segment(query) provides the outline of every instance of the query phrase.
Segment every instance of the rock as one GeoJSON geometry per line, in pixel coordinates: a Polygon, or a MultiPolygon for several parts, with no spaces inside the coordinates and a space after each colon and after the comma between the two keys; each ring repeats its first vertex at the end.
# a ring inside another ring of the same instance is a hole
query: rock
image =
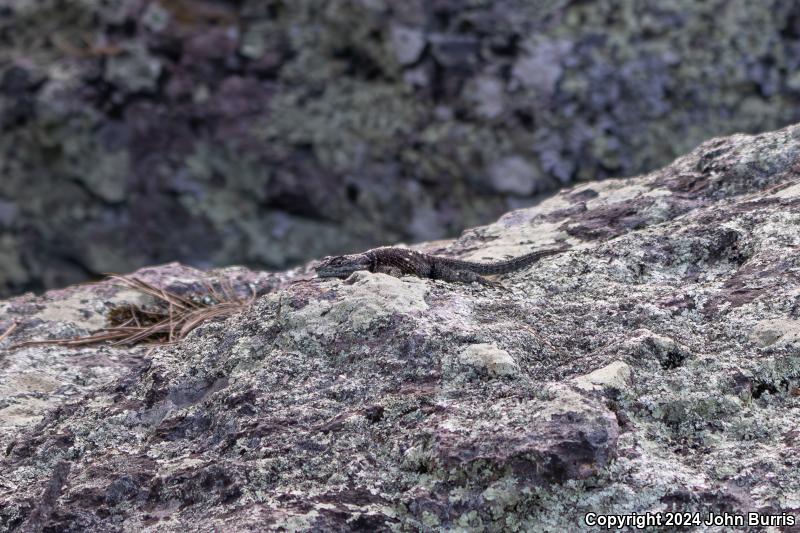
{"type": "Polygon", "coordinates": [[[580,389],[587,390],[599,390],[605,388],[615,389],[619,391],[623,391],[631,384],[632,374],[632,370],[630,366],[621,361],[615,361],[610,364],[602,368],[596,370],[584,376],[581,376],[573,380],[580,389]]]}
{"type": "Polygon", "coordinates": [[[538,174],[534,166],[521,156],[512,155],[498,160],[490,167],[489,174],[491,187],[498,192],[508,193],[523,196],[532,194],[537,188],[538,174]]]}
{"type": "Polygon", "coordinates": [[[779,341],[784,344],[798,343],[800,340],[800,320],[773,319],[759,322],[755,326],[751,337],[760,347],[767,347],[773,345],[779,341]]]}
{"type": "Polygon", "coordinates": [[[151,55],[141,47],[135,47],[125,52],[111,57],[106,64],[105,75],[110,82],[119,86],[122,90],[130,92],[153,92],[156,88],[156,84],[162,70],[162,65],[159,59],[151,55]]]}
{"type": "Polygon", "coordinates": [[[496,118],[502,115],[504,108],[505,88],[500,80],[491,76],[476,78],[465,90],[465,98],[476,105],[476,113],[480,116],[490,119],[496,118]]]}
{"type": "MultiPolygon", "coordinates": [[[[528,487],[581,479],[595,475],[615,456],[618,431],[616,418],[609,410],[565,389],[557,387],[550,391],[552,397],[548,401],[500,400],[491,405],[471,406],[463,410],[457,407],[442,420],[431,442],[430,467],[434,476],[464,483],[508,481],[509,477],[528,487]]],[[[443,512],[439,520],[446,523],[447,515],[443,512]]],[[[511,503],[495,501],[494,505],[511,503]]]]}
{"type": "Polygon", "coordinates": [[[465,68],[477,64],[478,58],[479,40],[472,36],[441,33],[437,33],[429,36],[429,40],[433,57],[444,67],[455,68],[465,68]]]}
{"type": "Polygon", "coordinates": [[[0,200],[0,227],[11,227],[13,222],[17,218],[18,212],[17,206],[12,202],[0,200]]]}
{"type": "Polygon", "coordinates": [[[147,6],[142,16],[142,25],[152,32],[160,32],[165,31],[168,27],[170,19],[170,15],[168,11],[163,8],[159,3],[152,3],[147,6]]]}
{"type": "Polygon", "coordinates": [[[466,369],[468,373],[474,373],[491,377],[508,377],[515,376],[519,371],[519,367],[511,356],[505,351],[492,344],[485,343],[468,346],[460,352],[455,363],[456,365],[466,369]]]}
{"type": "Polygon", "coordinates": [[[178,261],[200,268],[234,263],[278,271],[321,256],[401,241],[414,242],[459,234],[467,227],[488,223],[509,209],[533,205],[536,195],[575,183],[640,174],[663,166],[714,135],[771,130],[800,120],[800,80],[798,54],[800,8],[792,0],[630,3],[500,0],[474,2],[361,0],[320,4],[320,0],[281,2],[199,0],[5,1],[0,4],[0,201],[16,205],[12,223],[0,207],[0,227],[16,248],[8,252],[14,268],[0,268],[0,297],[55,288],[99,277],[111,266],[124,273],[148,264],[178,261]]]}
{"type": "Polygon", "coordinates": [[[397,60],[401,65],[410,65],[416,62],[420,57],[426,45],[426,40],[422,31],[400,25],[393,25],[391,28],[391,40],[397,60]]]}
{"type": "Polygon", "coordinates": [[[417,248],[477,261],[503,258],[560,242],[570,249],[498,279],[504,289],[358,271],[346,280],[313,278],[310,266],[272,275],[234,268],[207,273],[173,264],[136,272],[153,284],[186,294],[202,289],[207,280],[227,280],[245,294],[250,284],[259,296],[247,309],[222,321],[206,321],[180,342],[166,346],[9,347],[21,341],[85,335],[102,327],[112,305],[141,302],[142,295],[106,282],[0,301],[0,353],[0,530],[105,531],[116,529],[182,531],[188,526],[207,530],[328,531],[370,530],[571,531],[589,529],[584,516],[666,511],[753,513],[788,531],[800,501],[798,430],[800,375],[796,328],[800,313],[800,251],[799,125],[766,134],[713,139],[659,171],[636,178],[581,184],[453,240],[425,243],[417,248]]]}
{"type": "Polygon", "coordinates": [[[682,365],[688,358],[692,357],[692,353],[687,347],[682,345],[671,338],[655,334],[645,329],[636,330],[623,344],[628,355],[641,364],[657,363],[664,369],[676,368],[682,365]]]}
{"type": "Polygon", "coordinates": [[[520,56],[513,68],[512,73],[515,79],[525,87],[534,91],[538,98],[548,100],[556,91],[557,84],[563,74],[564,68],[563,64],[572,50],[572,43],[562,40],[558,41],[528,42],[524,47],[526,53],[520,56]]]}

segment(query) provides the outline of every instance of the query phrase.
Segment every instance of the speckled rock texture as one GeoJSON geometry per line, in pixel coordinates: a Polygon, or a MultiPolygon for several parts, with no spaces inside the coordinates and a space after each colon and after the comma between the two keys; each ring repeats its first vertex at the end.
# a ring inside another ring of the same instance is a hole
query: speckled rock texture
{"type": "Polygon", "coordinates": [[[465,228],[487,223],[508,210],[531,205],[535,196],[573,182],[639,174],[663,165],[715,135],[772,130],[800,120],[800,7],[793,0],[667,0],[590,2],[567,0],[237,0],[17,0],[0,2],[0,295],[45,289],[174,260],[201,268],[232,263],[279,270],[312,258],[399,241],[414,242],[451,237],[465,228]]]}
{"type": "MultiPolygon", "coordinates": [[[[491,225],[470,230],[453,242],[428,243],[421,249],[474,260],[496,259],[563,241],[571,250],[500,279],[505,289],[359,272],[344,280],[313,278],[309,266],[273,276],[234,269],[205,274],[173,264],[137,274],[172,290],[188,290],[209,276],[264,293],[249,309],[222,322],[207,322],[179,344],[153,349],[33,347],[10,350],[11,342],[90,333],[111,303],[138,298],[107,283],[12,299],[0,304],[3,330],[13,321],[20,326],[0,345],[0,531],[584,531],[584,514],[681,511],[790,516],[800,509],[800,125],[767,134],[714,139],[663,169],[641,177],[590,183],[566,190],[532,208],[510,212],[491,225]]],[[[767,526],[759,531],[798,531],[797,527],[767,526]]],[[[698,531],[730,531],[699,526],[698,531]]]]}

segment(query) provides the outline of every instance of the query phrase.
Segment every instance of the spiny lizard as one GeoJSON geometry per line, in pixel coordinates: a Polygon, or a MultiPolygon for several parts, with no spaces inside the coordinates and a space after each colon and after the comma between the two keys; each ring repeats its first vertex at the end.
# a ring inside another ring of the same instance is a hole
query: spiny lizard
{"type": "Polygon", "coordinates": [[[541,258],[565,251],[568,247],[538,250],[522,256],[503,261],[488,263],[482,263],[466,261],[431,255],[403,248],[393,247],[380,247],[361,253],[325,258],[316,269],[317,275],[322,278],[329,277],[347,278],[356,271],[364,270],[389,274],[396,276],[413,275],[422,278],[438,279],[450,282],[476,282],[489,286],[498,286],[498,283],[488,280],[482,276],[508,273],[521,269],[536,262],[541,258]]]}

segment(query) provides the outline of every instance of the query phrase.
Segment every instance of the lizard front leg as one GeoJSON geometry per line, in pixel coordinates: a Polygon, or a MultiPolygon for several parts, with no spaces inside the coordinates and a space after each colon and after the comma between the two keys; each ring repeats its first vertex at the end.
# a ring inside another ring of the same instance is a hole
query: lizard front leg
{"type": "Polygon", "coordinates": [[[379,266],[375,272],[387,274],[399,278],[403,276],[403,272],[400,268],[393,266],[379,266]]]}
{"type": "MultiPolygon", "coordinates": [[[[390,266],[378,266],[374,272],[386,274],[399,278],[403,276],[402,270],[396,267],[390,266]]],[[[359,272],[365,272],[363,271],[359,271],[354,273],[348,278],[345,281],[346,284],[352,284],[359,279],[363,279],[355,274],[359,272]]]]}

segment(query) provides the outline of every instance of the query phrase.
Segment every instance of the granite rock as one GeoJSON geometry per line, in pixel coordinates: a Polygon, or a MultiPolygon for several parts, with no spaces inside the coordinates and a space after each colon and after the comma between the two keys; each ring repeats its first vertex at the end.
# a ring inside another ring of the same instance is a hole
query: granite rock
{"type": "Polygon", "coordinates": [[[263,530],[286,531],[589,531],[584,515],[679,511],[796,516],[800,508],[800,348],[796,324],[800,316],[800,125],[770,133],[713,139],[663,169],[640,177],[591,183],[569,188],[531,208],[509,212],[494,224],[469,230],[456,240],[427,243],[419,249],[475,260],[496,259],[563,241],[571,249],[499,279],[506,289],[358,272],[347,280],[315,279],[308,266],[272,276],[235,268],[207,274],[175,265],[156,267],[137,274],[171,290],[189,290],[210,276],[256,287],[261,296],[249,308],[223,322],[207,322],[178,344],[158,348],[54,347],[9,348],[13,342],[87,333],[98,328],[109,305],[141,297],[106,283],[78,286],[37,296],[27,295],[0,302],[0,331],[19,325],[0,345],[0,531],[104,531],[263,530]]]}

